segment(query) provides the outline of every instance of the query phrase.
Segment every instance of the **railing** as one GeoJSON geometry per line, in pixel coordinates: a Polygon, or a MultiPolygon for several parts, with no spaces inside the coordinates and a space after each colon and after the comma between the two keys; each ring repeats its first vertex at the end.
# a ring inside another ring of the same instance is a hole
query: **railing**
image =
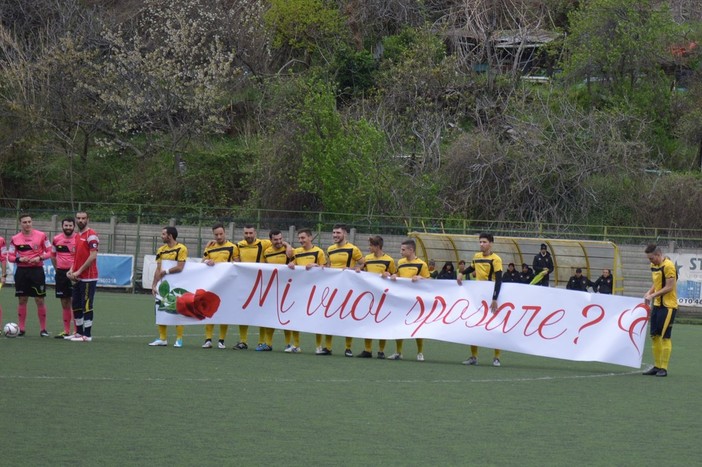
{"type": "Polygon", "coordinates": [[[433,233],[474,234],[485,230],[499,236],[596,240],[633,244],[674,242],[680,248],[694,248],[702,246],[702,232],[698,230],[659,226],[618,226],[504,221],[442,217],[397,216],[376,214],[370,215],[328,212],[292,211],[217,206],[171,205],[60,201],[46,200],[0,198],[0,217],[17,219],[20,213],[28,212],[36,219],[49,219],[53,216],[71,216],[78,210],[88,211],[93,222],[166,225],[170,224],[208,228],[215,222],[232,223],[238,227],[251,223],[261,230],[276,228],[285,229],[289,226],[306,227],[320,232],[329,231],[335,223],[345,223],[359,231],[371,233],[403,235],[410,231],[433,233]]]}

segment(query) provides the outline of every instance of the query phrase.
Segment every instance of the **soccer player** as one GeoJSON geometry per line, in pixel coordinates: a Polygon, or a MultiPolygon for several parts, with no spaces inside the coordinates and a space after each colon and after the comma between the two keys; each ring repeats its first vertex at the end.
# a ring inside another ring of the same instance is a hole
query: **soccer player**
{"type": "MultiPolygon", "coordinates": [[[[156,256],[157,268],[154,274],[152,289],[152,294],[157,296],[157,285],[166,275],[180,273],[184,268],[188,253],[187,247],[181,243],[177,242],[178,232],[176,228],[172,226],[162,228],[161,239],[164,244],[157,251],[156,256]],[[162,260],[170,260],[178,262],[176,266],[169,268],[162,267],[162,260]]],[[[159,338],[149,343],[149,346],[167,346],[167,325],[158,325],[159,338]]],[[[176,325],[176,339],[174,347],[181,348],[183,344],[182,340],[184,331],[184,325],[176,325]]]]}
{"type": "MultiPolygon", "coordinates": [[[[381,236],[378,235],[369,237],[369,249],[371,253],[365,256],[363,265],[356,265],[356,271],[360,272],[361,270],[382,275],[387,272],[391,275],[397,272],[394,259],[388,255],[383,250],[384,241],[381,236]]],[[[364,350],[357,356],[360,358],[372,358],[372,339],[364,339],[364,350]]],[[[385,359],[385,354],[384,352],[386,344],[386,339],[379,339],[379,349],[377,355],[377,359],[385,359]]]]}
{"type": "MultiPolygon", "coordinates": [[[[0,281],[0,287],[6,283],[7,271],[7,248],[5,239],[0,235],[0,266],[1,270],[0,281]]],[[[2,318],[2,308],[0,305],[0,326],[3,323],[2,318]]]]}
{"type": "Polygon", "coordinates": [[[98,278],[97,257],[99,245],[99,239],[97,233],[92,229],[88,227],[88,214],[82,210],[76,214],[76,225],[79,231],[75,245],[75,255],[73,264],[70,270],[66,273],[66,277],[73,282],[72,301],[72,308],[76,331],[70,340],[74,342],[92,342],[93,309],[94,299],[98,278]]]}
{"type": "Polygon", "coordinates": [[[669,362],[672,350],[672,343],[671,336],[678,305],[676,286],[677,278],[677,271],[674,262],[663,255],[662,250],[656,244],[650,244],[646,247],[645,252],[649,261],[652,275],[652,285],[644,296],[645,302],[651,305],[650,330],[652,341],[652,349],[655,365],[642,374],[666,377],[669,362]]]}
{"type": "MultiPolygon", "coordinates": [[[[314,267],[324,267],[327,262],[326,255],[322,249],[312,244],[313,235],[311,229],[300,229],[298,232],[298,240],[301,246],[294,249],[292,258],[288,265],[289,268],[293,269],[297,266],[304,266],[307,271],[314,267]]],[[[289,352],[296,353],[301,352],[299,337],[299,331],[292,331],[292,337],[293,343],[290,349],[286,347],[285,352],[289,352]]],[[[316,355],[331,355],[331,348],[322,348],[322,334],[315,334],[317,352],[316,350],[316,355]]]]}
{"type": "Polygon", "coordinates": [[[46,295],[45,276],[43,265],[43,260],[51,258],[51,244],[45,233],[33,228],[32,217],[28,214],[20,214],[19,219],[22,231],[12,237],[8,249],[8,261],[16,263],[14,276],[15,282],[15,295],[18,299],[19,336],[24,337],[27,313],[27,306],[29,297],[33,297],[37,307],[37,312],[40,325],[40,337],[46,337],[50,336],[46,329],[46,319],[47,311],[44,299],[46,295]]]}
{"type": "MultiPolygon", "coordinates": [[[[274,229],[269,232],[269,238],[271,242],[271,246],[264,251],[264,262],[274,264],[286,265],[290,260],[293,255],[293,248],[283,238],[282,231],[274,229]]],[[[260,338],[264,344],[261,350],[272,350],[272,344],[274,328],[260,327],[260,338]]],[[[292,347],[291,343],[292,331],[284,329],[285,343],[285,352],[291,352],[292,347]]]]}
{"type": "Polygon", "coordinates": [[[55,235],[52,240],[52,255],[51,259],[55,270],[55,296],[60,300],[62,312],[63,331],[54,337],[61,338],[71,335],[71,322],[73,321],[72,300],[73,285],[70,279],[67,278],[67,273],[73,265],[75,254],[76,243],[75,222],[73,218],[64,218],[61,223],[62,229],[62,233],[55,235]]]}
{"type": "MultiPolygon", "coordinates": [[[[238,247],[226,238],[224,225],[220,223],[213,226],[212,230],[215,241],[209,243],[206,247],[203,253],[203,263],[209,266],[214,266],[215,263],[228,262],[234,262],[239,256],[238,247]]],[[[214,328],[214,324],[205,324],[205,341],[201,347],[207,349],[212,348],[212,341],[214,328]]],[[[218,349],[226,349],[225,341],[228,329],[228,324],[220,324],[219,328],[218,345],[218,349]]]]}
{"type": "MultiPolygon", "coordinates": [[[[240,261],[245,262],[260,263],[264,261],[263,252],[271,246],[270,240],[264,239],[262,240],[257,238],[257,233],[255,227],[251,224],[246,224],[243,231],[244,239],[238,242],[237,246],[239,250],[240,261]]],[[[248,325],[239,325],[239,342],[232,348],[235,350],[244,350],[248,349],[247,341],[248,339],[248,325]]],[[[266,333],[265,328],[261,328],[259,332],[259,342],[256,348],[257,351],[271,351],[273,347],[267,346],[264,342],[264,338],[266,333]]]]}
{"type": "MultiPolygon", "coordinates": [[[[423,279],[430,279],[430,272],[427,264],[416,256],[416,244],[414,240],[409,239],[402,242],[400,252],[402,258],[398,261],[396,273],[384,272],[383,277],[388,277],[394,281],[397,277],[410,278],[412,282],[423,279]]],[[[403,358],[402,352],[403,348],[403,339],[396,339],[396,352],[387,358],[390,360],[399,360],[403,358]]],[[[423,349],[424,339],[416,338],[417,350],[417,361],[424,361],[423,349]]]]}
{"type": "MultiPolygon", "coordinates": [[[[349,232],[348,227],[344,224],[337,224],[333,226],[332,233],[333,244],[327,248],[328,266],[337,269],[341,269],[354,268],[356,265],[363,266],[363,255],[359,248],[347,241],[347,237],[349,232]]],[[[353,353],[351,349],[353,338],[346,336],[345,341],[346,348],[344,355],[347,357],[353,357],[353,353]]],[[[332,335],[326,335],[326,345],[319,354],[324,354],[324,348],[331,352],[332,346],[332,335]]]]}
{"type": "MultiPolygon", "coordinates": [[[[468,274],[475,272],[476,280],[486,280],[494,282],[494,286],[490,310],[494,314],[497,310],[497,303],[502,281],[502,261],[500,257],[492,251],[494,239],[493,235],[489,233],[479,233],[479,244],[480,252],[474,254],[471,265],[465,269],[468,274]]],[[[467,365],[478,365],[478,346],[470,345],[471,356],[461,363],[467,365]]],[[[502,352],[498,349],[494,349],[493,365],[499,367],[501,364],[500,357],[502,352]]],[[[458,285],[462,281],[458,278],[458,285]]]]}

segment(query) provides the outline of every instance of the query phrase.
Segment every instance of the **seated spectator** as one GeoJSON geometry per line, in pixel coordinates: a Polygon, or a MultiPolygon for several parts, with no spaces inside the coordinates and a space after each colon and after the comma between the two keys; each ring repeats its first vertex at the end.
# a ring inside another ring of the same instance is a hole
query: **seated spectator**
{"type": "Polygon", "coordinates": [[[435,279],[438,277],[439,271],[436,270],[435,261],[436,260],[429,260],[427,264],[428,266],[429,274],[431,279],[435,279]]]}
{"type": "Polygon", "coordinates": [[[437,279],[456,279],[457,277],[456,272],[453,266],[453,263],[449,261],[445,263],[441,270],[438,274],[437,279]]]}
{"type": "Polygon", "coordinates": [[[457,273],[459,274],[463,274],[465,269],[466,265],[464,260],[459,260],[458,265],[457,273]]]}
{"type": "Polygon", "coordinates": [[[519,282],[525,284],[530,284],[532,280],[533,280],[535,276],[534,272],[531,267],[530,268],[528,264],[524,263],[522,265],[522,270],[520,274],[519,275],[519,282]]]}
{"type": "Polygon", "coordinates": [[[590,281],[587,277],[582,274],[582,268],[577,268],[574,275],[569,280],[566,288],[570,290],[574,290],[587,292],[588,287],[594,287],[594,283],[590,281]]]}
{"type": "Polygon", "coordinates": [[[607,294],[612,294],[613,290],[613,277],[611,273],[610,269],[603,269],[603,273],[595,282],[593,288],[594,292],[598,293],[607,294]]]}
{"type": "Polygon", "coordinates": [[[518,283],[520,282],[520,276],[519,272],[515,268],[515,263],[509,263],[507,270],[503,273],[502,280],[503,283],[509,282],[518,283]]]}

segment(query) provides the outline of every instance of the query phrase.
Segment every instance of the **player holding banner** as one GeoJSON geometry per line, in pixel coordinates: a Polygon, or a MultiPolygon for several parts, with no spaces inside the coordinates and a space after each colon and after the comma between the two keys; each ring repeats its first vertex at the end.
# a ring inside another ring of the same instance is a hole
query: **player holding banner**
{"type": "MultiPolygon", "coordinates": [[[[167,226],[162,229],[161,236],[163,244],[156,252],[156,259],[157,267],[154,273],[152,292],[154,296],[158,296],[158,284],[166,275],[180,273],[184,269],[188,254],[187,248],[184,244],[177,242],[178,232],[175,226],[167,226]],[[162,266],[163,260],[169,260],[177,262],[176,266],[168,268],[162,266]]],[[[153,347],[167,346],[167,325],[158,325],[159,338],[147,344],[153,347]]],[[[176,340],[174,344],[174,348],[181,348],[183,344],[184,325],[176,325],[176,340]]]]}
{"type": "Polygon", "coordinates": [[[650,268],[652,275],[652,285],[644,296],[645,302],[651,305],[650,332],[652,340],[652,349],[654,360],[654,366],[642,374],[660,377],[667,377],[667,370],[672,350],[671,334],[677,310],[678,303],[676,286],[677,280],[677,270],[673,261],[663,255],[661,248],[654,244],[646,246],[645,252],[650,263],[650,268]]]}
{"type": "MultiPolygon", "coordinates": [[[[475,253],[470,266],[465,269],[467,275],[475,272],[476,280],[480,281],[485,280],[495,282],[494,286],[490,310],[494,314],[497,310],[497,300],[500,292],[502,281],[502,261],[500,257],[492,251],[494,239],[493,235],[489,233],[479,233],[479,246],[480,252],[475,253]]],[[[478,365],[478,346],[472,345],[470,346],[471,356],[461,363],[466,365],[478,365]]],[[[493,366],[499,367],[501,364],[500,358],[502,350],[494,349],[493,366]]],[[[540,280],[547,274],[547,270],[542,270],[543,275],[538,279],[540,280]]],[[[461,278],[456,281],[461,285],[461,278]]],[[[536,283],[536,278],[531,282],[536,283]]]]}
{"type": "MultiPolygon", "coordinates": [[[[413,282],[424,279],[429,279],[430,275],[428,265],[422,260],[416,256],[416,244],[414,240],[409,239],[402,242],[400,251],[402,258],[398,261],[397,266],[396,273],[392,274],[388,271],[382,273],[382,277],[396,281],[397,277],[408,278],[413,282]]],[[[396,339],[396,352],[388,357],[388,360],[401,360],[403,357],[402,353],[403,349],[403,339],[396,339]]],[[[423,346],[424,342],[424,338],[416,338],[417,352],[417,361],[424,361],[423,346]]]]}
{"type": "MultiPolygon", "coordinates": [[[[363,264],[356,267],[356,272],[364,271],[374,273],[381,275],[386,272],[391,275],[397,272],[394,259],[388,255],[383,250],[384,241],[381,236],[378,235],[369,237],[369,249],[371,253],[365,256],[363,264]]],[[[357,356],[360,358],[372,358],[372,339],[364,339],[364,350],[357,356]]],[[[379,347],[377,355],[377,359],[385,359],[385,353],[386,339],[379,339],[379,347]]]]}
{"type": "MultiPolygon", "coordinates": [[[[297,266],[303,266],[307,270],[318,267],[323,267],[327,264],[327,259],[323,249],[312,244],[313,235],[311,229],[300,229],[298,232],[298,240],[301,246],[294,249],[292,258],[288,265],[289,268],[293,269],[297,266]]],[[[294,353],[298,353],[302,351],[300,347],[300,335],[299,331],[292,331],[292,346],[285,348],[285,352],[294,353]]],[[[316,350],[316,355],[331,355],[331,349],[322,347],[323,334],[315,334],[316,350]]]]}
{"type": "Polygon", "coordinates": [[[74,342],[92,342],[93,304],[98,278],[97,258],[99,243],[98,235],[94,230],[88,227],[88,214],[82,210],[76,214],[76,224],[79,230],[75,247],[76,251],[73,265],[66,275],[73,283],[72,306],[76,331],[74,335],[63,337],[74,342]]]}
{"type": "MultiPolygon", "coordinates": [[[[225,228],[223,224],[219,223],[212,227],[214,242],[210,242],[206,247],[203,253],[203,263],[209,266],[213,266],[217,263],[228,262],[234,262],[239,256],[239,251],[237,246],[226,238],[225,228]]],[[[214,324],[205,324],[205,341],[201,347],[207,349],[212,348],[212,342],[214,330],[214,324]]],[[[217,345],[219,349],[226,349],[225,341],[229,326],[226,324],[220,324],[219,329],[218,343],[217,345]]]]}

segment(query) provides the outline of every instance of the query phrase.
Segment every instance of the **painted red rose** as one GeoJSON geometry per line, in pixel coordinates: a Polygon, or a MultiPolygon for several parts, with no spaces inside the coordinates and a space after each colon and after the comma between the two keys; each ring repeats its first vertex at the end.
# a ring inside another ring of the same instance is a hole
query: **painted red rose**
{"type": "Polygon", "coordinates": [[[201,289],[195,291],[194,304],[195,313],[203,317],[199,319],[211,318],[217,311],[221,302],[220,298],[217,294],[201,289]]]}
{"type": "Polygon", "coordinates": [[[195,318],[202,319],[197,316],[195,312],[194,299],[195,301],[195,294],[188,292],[176,298],[176,312],[182,315],[195,318]]]}

